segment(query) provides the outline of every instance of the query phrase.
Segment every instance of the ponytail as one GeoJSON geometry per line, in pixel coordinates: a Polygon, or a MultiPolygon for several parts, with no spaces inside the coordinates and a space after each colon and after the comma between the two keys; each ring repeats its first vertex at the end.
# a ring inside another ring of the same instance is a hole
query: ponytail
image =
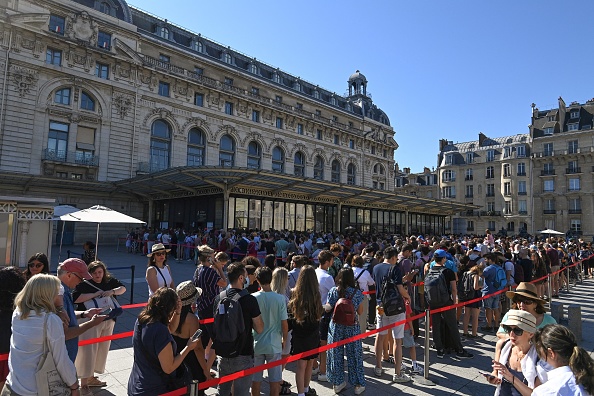
{"type": "Polygon", "coordinates": [[[569,359],[569,366],[575,377],[577,383],[582,385],[588,394],[594,394],[594,361],[590,355],[582,348],[574,344],[572,353],[569,359]]]}

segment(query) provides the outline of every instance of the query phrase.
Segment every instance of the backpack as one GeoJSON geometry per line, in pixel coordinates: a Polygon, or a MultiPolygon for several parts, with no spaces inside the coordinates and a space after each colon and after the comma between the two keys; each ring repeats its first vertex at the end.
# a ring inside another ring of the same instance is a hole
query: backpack
{"type": "Polygon", "coordinates": [[[517,262],[514,262],[514,279],[516,284],[518,284],[525,281],[524,269],[523,268],[519,261],[515,261],[517,262]]]}
{"type": "Polygon", "coordinates": [[[332,317],[332,320],[337,324],[348,326],[356,325],[356,318],[354,306],[352,302],[354,291],[350,297],[341,297],[335,305],[332,317]]]}
{"type": "Polygon", "coordinates": [[[474,287],[474,280],[471,271],[466,271],[462,276],[461,280],[458,284],[458,293],[459,301],[467,301],[473,298],[475,290],[474,287]]]}
{"type": "Polygon", "coordinates": [[[240,353],[246,341],[246,334],[242,308],[239,299],[249,293],[246,289],[236,293],[230,297],[227,289],[219,294],[219,303],[213,307],[214,312],[213,337],[213,348],[216,348],[217,354],[223,357],[230,358],[237,357],[240,353]]]}
{"type": "Polygon", "coordinates": [[[383,309],[386,316],[391,316],[403,313],[405,312],[405,308],[404,301],[397,288],[394,282],[393,277],[393,272],[395,267],[392,267],[382,282],[381,293],[381,300],[383,309]]]}
{"type": "Polygon", "coordinates": [[[219,244],[218,249],[218,250],[222,252],[226,252],[228,248],[227,239],[225,238],[223,238],[219,244]]]}
{"type": "Polygon", "coordinates": [[[496,264],[494,264],[496,268],[496,272],[495,279],[493,285],[497,291],[502,290],[507,284],[507,279],[506,272],[500,265],[496,264]]]}
{"type": "Polygon", "coordinates": [[[439,268],[435,268],[430,269],[425,278],[424,283],[424,290],[427,303],[432,308],[442,307],[448,305],[452,302],[449,289],[443,272],[446,268],[445,267],[439,268]]]}

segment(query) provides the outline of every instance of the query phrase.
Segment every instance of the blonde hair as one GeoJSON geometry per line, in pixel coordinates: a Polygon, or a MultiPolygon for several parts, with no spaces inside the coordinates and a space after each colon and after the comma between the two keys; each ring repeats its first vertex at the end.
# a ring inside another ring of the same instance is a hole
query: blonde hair
{"type": "Polygon", "coordinates": [[[24,288],[18,293],[15,299],[15,309],[18,309],[21,313],[20,319],[26,319],[33,310],[38,315],[43,311],[55,313],[54,299],[58,294],[60,283],[59,279],[53,275],[43,274],[38,274],[27,281],[24,288]]]}
{"type": "Polygon", "coordinates": [[[272,276],[271,289],[277,293],[283,295],[285,294],[288,282],[288,272],[286,268],[282,267],[278,267],[274,269],[272,276]]]}

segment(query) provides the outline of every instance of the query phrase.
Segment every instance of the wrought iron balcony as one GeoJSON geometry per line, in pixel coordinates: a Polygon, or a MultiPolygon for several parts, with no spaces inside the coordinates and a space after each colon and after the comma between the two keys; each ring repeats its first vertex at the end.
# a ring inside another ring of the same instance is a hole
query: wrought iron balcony
{"type": "Polygon", "coordinates": [[[501,211],[481,211],[480,214],[482,216],[501,216],[501,211]]]}
{"type": "Polygon", "coordinates": [[[519,214],[522,215],[526,215],[529,213],[526,211],[519,211],[519,214]]]}
{"type": "Polygon", "coordinates": [[[548,176],[555,175],[555,171],[556,170],[552,169],[541,170],[541,176],[548,176]]]}
{"type": "Polygon", "coordinates": [[[544,209],[543,212],[543,214],[556,214],[556,210],[554,209],[544,209]]]}
{"type": "Polygon", "coordinates": [[[582,210],[580,209],[570,209],[568,210],[569,214],[581,214],[582,212],[582,210]]]}
{"type": "Polygon", "coordinates": [[[519,172],[518,171],[517,176],[526,176],[526,172],[519,172]]]}
{"type": "Polygon", "coordinates": [[[42,160],[46,161],[50,161],[63,163],[68,164],[86,166],[95,167],[99,167],[99,157],[94,155],[79,153],[81,152],[71,151],[67,152],[65,151],[46,148],[47,149],[43,149],[42,160]]]}
{"type": "Polygon", "coordinates": [[[581,167],[574,167],[570,168],[566,168],[566,174],[572,174],[581,173],[581,167]]]}
{"type": "Polygon", "coordinates": [[[466,175],[465,177],[465,181],[468,181],[473,180],[473,175],[466,175]]]}

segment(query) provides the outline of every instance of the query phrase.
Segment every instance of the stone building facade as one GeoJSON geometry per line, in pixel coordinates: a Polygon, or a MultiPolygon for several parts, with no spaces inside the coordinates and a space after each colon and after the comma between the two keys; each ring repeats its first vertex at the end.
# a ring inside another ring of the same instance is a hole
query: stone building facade
{"type": "MultiPolygon", "coordinates": [[[[431,216],[432,230],[443,229],[446,211],[460,209],[455,202],[445,206],[434,200],[401,198],[394,191],[394,152],[398,148],[388,116],[372,102],[366,77],[357,70],[347,81],[348,94],[339,95],[139,9],[128,6],[124,0],[7,0],[0,10],[0,112],[0,182],[10,194],[45,197],[82,208],[100,204],[146,220],[150,226],[198,228],[246,227],[327,231],[352,227],[361,230],[403,231],[415,212],[431,216]]],[[[78,226],[77,243],[92,235],[93,226],[78,226]]],[[[125,232],[122,226],[106,227],[102,239],[125,232]]]]}

